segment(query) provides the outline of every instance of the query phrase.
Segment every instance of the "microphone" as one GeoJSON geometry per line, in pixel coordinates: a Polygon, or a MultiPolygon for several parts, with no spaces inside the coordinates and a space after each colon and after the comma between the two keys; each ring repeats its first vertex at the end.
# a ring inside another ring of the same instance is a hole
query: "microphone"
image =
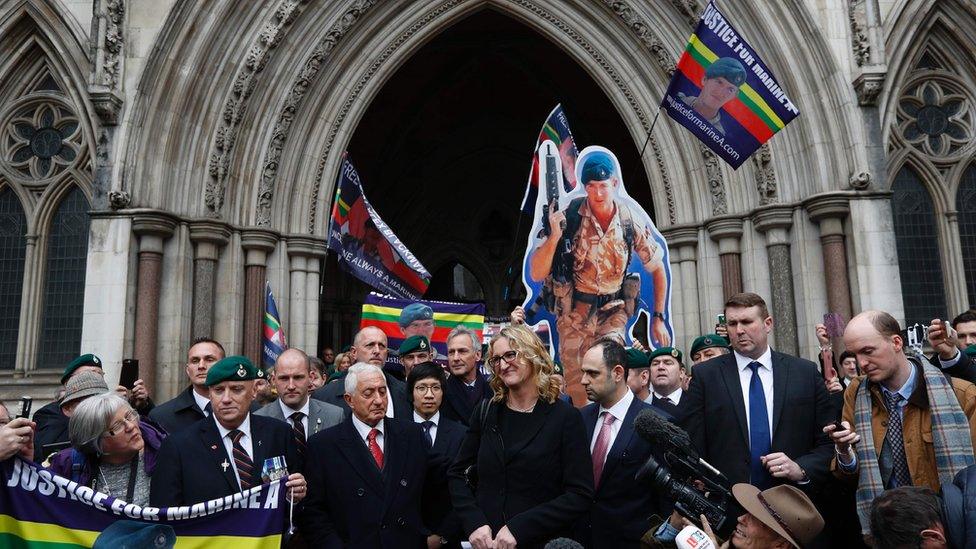
{"type": "Polygon", "coordinates": [[[652,409],[645,409],[638,414],[634,421],[634,430],[642,438],[659,447],[663,447],[664,451],[671,451],[685,456],[705,467],[717,476],[722,476],[721,472],[700,457],[691,442],[688,433],[652,409]]]}

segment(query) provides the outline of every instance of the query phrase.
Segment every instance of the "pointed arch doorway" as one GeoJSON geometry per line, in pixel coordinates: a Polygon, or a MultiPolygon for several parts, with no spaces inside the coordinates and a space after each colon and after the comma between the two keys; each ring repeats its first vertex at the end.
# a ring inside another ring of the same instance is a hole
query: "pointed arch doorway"
{"type": "MultiPolygon", "coordinates": [[[[547,114],[558,102],[563,105],[579,148],[596,143],[610,148],[619,156],[628,192],[653,214],[652,195],[637,145],[607,95],[576,61],[536,31],[503,13],[489,8],[466,16],[417,50],[386,82],[360,120],[347,149],[363,181],[365,193],[380,215],[434,276],[431,288],[454,287],[455,281],[436,278],[454,276],[454,265],[463,265],[470,279],[479,284],[490,317],[502,318],[525,297],[521,283],[511,279],[519,274],[530,219],[519,212],[536,135],[547,114]],[[505,286],[512,288],[506,299],[505,286]]],[[[319,348],[347,345],[358,324],[359,308],[369,289],[342,271],[330,255],[323,278],[319,348]]]]}

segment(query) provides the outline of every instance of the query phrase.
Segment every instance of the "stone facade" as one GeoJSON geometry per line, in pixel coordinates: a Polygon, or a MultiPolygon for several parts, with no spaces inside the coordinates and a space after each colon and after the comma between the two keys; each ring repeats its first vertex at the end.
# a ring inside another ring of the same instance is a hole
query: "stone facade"
{"type": "MultiPolygon", "coordinates": [[[[222,341],[229,352],[256,355],[265,281],[271,281],[291,341],[313,352],[318,344],[327,221],[339,161],[370,101],[416,49],[459,21],[488,8],[520,22],[553,43],[585,70],[614,106],[636,146],[642,144],[701,2],[634,0],[335,0],[244,0],[213,2],[182,0],[4,0],[0,6],[0,118],[7,124],[42,104],[58,105],[79,127],[63,141],[71,153],[50,165],[15,159],[5,140],[0,161],[0,187],[15,190],[29,221],[15,366],[0,370],[0,399],[31,391],[47,399],[55,387],[54,370],[36,367],[43,307],[47,226],[67,188],[81,187],[92,208],[79,351],[99,353],[114,378],[124,357],[137,356],[160,401],[183,385],[182,362],[190,338],[207,334],[222,341]]],[[[812,327],[828,309],[847,314],[878,307],[902,318],[905,312],[890,197],[891,182],[906,165],[915,170],[934,199],[948,314],[967,307],[966,258],[954,198],[974,155],[976,8],[970,0],[758,0],[730,3],[724,8],[782,80],[803,114],[737,171],[731,170],[677,125],[658,123],[643,161],[658,226],[672,243],[673,311],[679,345],[711,327],[725,297],[738,290],[755,291],[767,297],[776,320],[773,346],[811,357],[816,346],[812,327]],[[913,128],[926,104],[942,109],[923,121],[921,132],[913,128]],[[948,128],[930,140],[933,122],[948,128]]],[[[495,280],[489,266],[468,265],[478,280],[495,280]]],[[[484,291],[493,309],[504,306],[495,288],[484,291]]]]}

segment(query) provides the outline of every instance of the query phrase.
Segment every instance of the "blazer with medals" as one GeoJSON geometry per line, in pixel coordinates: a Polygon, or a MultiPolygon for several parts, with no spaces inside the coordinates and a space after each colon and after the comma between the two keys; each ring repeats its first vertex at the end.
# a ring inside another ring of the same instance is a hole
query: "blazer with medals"
{"type": "MultiPolygon", "coordinates": [[[[157,455],[156,468],[151,479],[150,504],[156,507],[189,505],[241,492],[233,466],[224,466],[232,461],[218,431],[215,418],[211,417],[200,420],[190,427],[167,437],[164,441],[157,455]]],[[[289,425],[275,419],[250,414],[250,434],[252,442],[252,460],[255,472],[259,475],[266,458],[285,457],[289,473],[302,472],[303,464],[298,452],[292,429],[289,425]]]]}
{"type": "MultiPolygon", "coordinates": [[[[749,483],[751,458],[749,428],[746,418],[746,407],[734,352],[728,353],[696,365],[689,389],[682,397],[679,406],[679,417],[701,457],[727,476],[731,483],[749,483]]],[[[821,375],[813,362],[777,352],[772,351],[773,397],[771,443],[771,453],[783,452],[806,472],[810,482],[796,485],[805,491],[815,491],[830,477],[829,466],[834,446],[821,429],[836,418],[821,375]]],[[[773,482],[783,483],[774,477],[773,482]]]]}
{"type": "MultiPolygon", "coordinates": [[[[635,475],[655,450],[650,443],[638,435],[634,429],[634,420],[641,411],[649,409],[672,422],[673,417],[634,396],[606,458],[600,481],[595,489],[594,501],[587,519],[581,522],[579,537],[586,547],[611,549],[628,547],[639,548],[641,538],[652,525],[648,519],[655,514],[663,516],[658,495],[644,484],[635,482],[635,475]]],[[[587,444],[592,441],[599,419],[600,404],[591,403],[580,410],[587,432],[587,444]]]]}
{"type": "MultiPolygon", "coordinates": [[[[343,410],[337,406],[309,398],[309,408],[308,427],[306,431],[306,439],[319,432],[341,423],[344,416],[343,410]]],[[[285,422],[291,427],[290,418],[286,418],[279,400],[275,400],[258,410],[255,415],[273,418],[285,422]]]]}
{"type": "Polygon", "coordinates": [[[519,419],[526,422],[524,427],[528,436],[518,445],[506,444],[503,440],[499,419],[503,403],[492,403],[486,407],[483,420],[474,416],[454,464],[449,468],[449,482],[453,504],[461,520],[465,536],[487,523],[495,535],[503,526],[507,526],[521,547],[540,547],[551,539],[571,536],[574,522],[588,511],[593,494],[592,465],[582,419],[578,410],[559,399],[551,404],[540,399],[532,412],[519,419]],[[471,464],[477,467],[477,486],[473,491],[466,481],[466,471],[471,464]]]}
{"type": "MultiPolygon", "coordinates": [[[[387,382],[388,393],[393,399],[393,409],[396,417],[406,421],[412,421],[412,407],[406,391],[406,384],[384,371],[384,376],[387,382]]],[[[311,398],[340,407],[345,413],[346,417],[351,417],[351,410],[344,398],[344,378],[330,383],[318,389],[312,393],[311,398]]]]}
{"type": "Polygon", "coordinates": [[[383,470],[379,468],[349,416],[342,423],[309,438],[307,453],[310,465],[307,469],[308,495],[303,503],[304,509],[297,521],[302,535],[310,547],[323,548],[364,547],[400,548],[425,547],[427,533],[421,515],[421,500],[428,463],[426,443],[420,427],[410,419],[384,418],[383,423],[383,470]]]}

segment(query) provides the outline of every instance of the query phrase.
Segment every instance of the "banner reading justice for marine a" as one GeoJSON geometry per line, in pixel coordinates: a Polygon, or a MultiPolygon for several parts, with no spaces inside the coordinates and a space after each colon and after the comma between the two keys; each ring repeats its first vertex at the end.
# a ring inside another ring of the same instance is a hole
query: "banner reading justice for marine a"
{"type": "Polygon", "coordinates": [[[706,8],[679,61],[673,78],[666,92],[662,106],[670,116],[685,127],[733,167],[737,168],[764,143],[799,115],[799,111],[765,63],[711,1],[706,8]]]}

